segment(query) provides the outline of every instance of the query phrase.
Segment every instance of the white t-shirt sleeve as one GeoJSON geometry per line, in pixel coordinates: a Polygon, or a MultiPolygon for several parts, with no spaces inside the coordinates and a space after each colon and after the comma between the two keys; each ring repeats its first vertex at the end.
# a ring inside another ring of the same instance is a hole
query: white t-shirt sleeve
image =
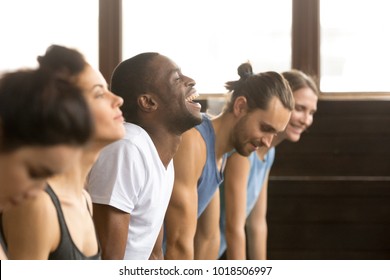
{"type": "Polygon", "coordinates": [[[138,200],[138,196],[145,181],[145,162],[138,148],[128,140],[122,139],[109,145],[102,150],[97,160],[91,170],[87,180],[87,189],[91,195],[92,201],[98,204],[107,204],[130,214],[138,200]]]}

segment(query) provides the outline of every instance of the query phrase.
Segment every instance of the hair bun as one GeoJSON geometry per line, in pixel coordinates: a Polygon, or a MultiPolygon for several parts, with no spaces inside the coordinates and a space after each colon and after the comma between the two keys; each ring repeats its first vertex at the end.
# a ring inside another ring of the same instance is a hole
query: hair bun
{"type": "Polygon", "coordinates": [[[240,79],[244,79],[244,80],[253,75],[253,71],[252,66],[249,61],[245,63],[243,63],[237,68],[237,72],[240,77],[240,79]]]}

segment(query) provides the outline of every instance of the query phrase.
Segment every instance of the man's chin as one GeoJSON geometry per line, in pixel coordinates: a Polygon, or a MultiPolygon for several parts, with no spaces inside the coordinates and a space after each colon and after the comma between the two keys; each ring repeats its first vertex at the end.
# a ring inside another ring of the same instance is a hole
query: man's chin
{"type": "Polygon", "coordinates": [[[236,149],[237,153],[241,155],[242,156],[247,157],[254,151],[240,150],[236,149]]]}

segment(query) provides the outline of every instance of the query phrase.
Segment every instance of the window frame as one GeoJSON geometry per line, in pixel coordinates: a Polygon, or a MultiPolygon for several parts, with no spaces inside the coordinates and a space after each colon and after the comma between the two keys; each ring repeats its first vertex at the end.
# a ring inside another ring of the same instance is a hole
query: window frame
{"type": "MultiPolygon", "coordinates": [[[[292,0],[292,38],[291,47],[292,63],[291,68],[299,69],[315,77],[318,85],[321,77],[320,68],[320,0],[292,0]]],[[[111,74],[117,64],[122,61],[122,0],[99,0],[99,67],[101,72],[109,83],[111,74]]],[[[390,93],[384,92],[320,92],[320,99],[329,100],[390,100],[390,93]]],[[[223,96],[225,93],[219,94],[201,94],[207,98],[223,96]]]]}

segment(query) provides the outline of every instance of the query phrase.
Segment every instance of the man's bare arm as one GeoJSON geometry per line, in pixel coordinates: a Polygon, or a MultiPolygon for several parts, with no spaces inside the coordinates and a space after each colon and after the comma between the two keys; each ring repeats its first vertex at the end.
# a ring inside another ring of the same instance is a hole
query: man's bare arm
{"type": "Polygon", "coordinates": [[[102,250],[102,259],[120,260],[124,258],[126,245],[127,243],[128,231],[130,220],[130,214],[108,205],[98,204],[93,204],[94,218],[95,225],[98,237],[102,250]]]}
{"type": "Polygon", "coordinates": [[[177,152],[174,158],[175,174],[175,180],[171,199],[166,213],[165,220],[166,250],[165,259],[194,259],[194,238],[196,229],[198,200],[197,193],[197,182],[200,176],[206,160],[206,148],[203,139],[195,128],[194,128],[183,134],[181,143],[177,152]]]}

